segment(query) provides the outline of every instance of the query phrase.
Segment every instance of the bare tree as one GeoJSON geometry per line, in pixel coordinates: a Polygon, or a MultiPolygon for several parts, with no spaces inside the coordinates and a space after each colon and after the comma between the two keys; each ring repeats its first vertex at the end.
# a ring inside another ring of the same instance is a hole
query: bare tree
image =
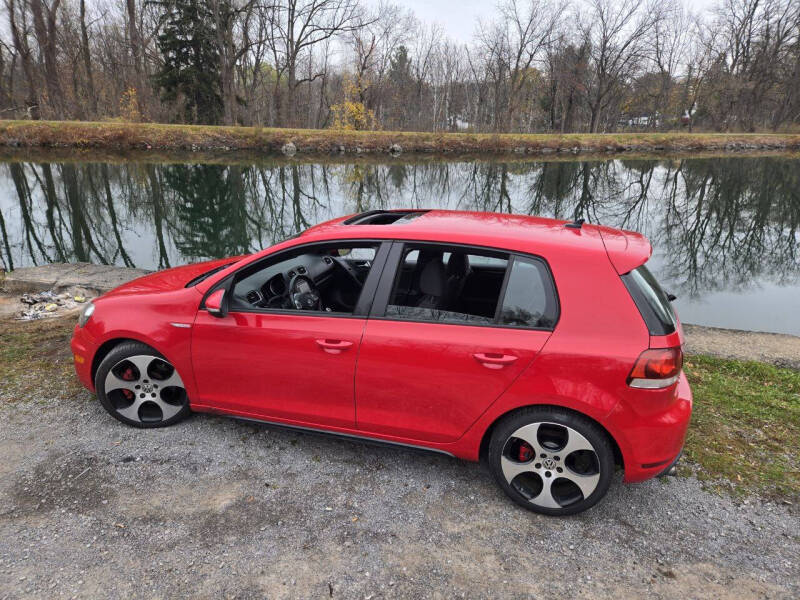
{"type": "Polygon", "coordinates": [[[125,4],[127,13],[127,28],[134,68],[137,76],[137,87],[140,87],[143,74],[143,45],[137,22],[137,17],[138,13],[136,4],[136,0],[125,0],[125,4]]]}
{"type": "Polygon", "coordinates": [[[39,119],[39,104],[37,79],[33,53],[29,43],[29,35],[28,14],[26,0],[5,0],[9,19],[9,28],[11,32],[14,47],[20,59],[27,85],[26,108],[32,119],[39,119]]]}
{"type": "Polygon", "coordinates": [[[297,125],[295,117],[297,88],[302,84],[312,82],[323,75],[318,71],[309,76],[298,78],[298,66],[302,60],[312,60],[311,53],[316,46],[334,36],[349,32],[357,26],[357,0],[277,0],[270,8],[270,27],[269,36],[272,44],[278,80],[285,74],[286,78],[286,99],[283,105],[282,116],[285,124],[291,126],[297,125]]]}
{"type": "Polygon", "coordinates": [[[514,117],[520,112],[524,88],[531,84],[536,75],[534,67],[544,56],[544,52],[552,42],[567,6],[559,0],[505,0],[496,7],[500,17],[487,25],[481,25],[478,35],[479,45],[492,72],[496,88],[495,95],[495,129],[506,131],[519,128],[512,125],[514,117]]]}
{"type": "Polygon", "coordinates": [[[81,51],[85,72],[87,78],[88,96],[93,115],[97,115],[97,99],[95,90],[93,73],[92,69],[91,54],[88,30],[86,22],[86,4],[85,0],[80,0],[80,15],[81,37],[81,51]]]}
{"type": "Polygon", "coordinates": [[[689,49],[689,37],[692,33],[690,16],[678,0],[666,0],[662,5],[662,18],[655,20],[651,42],[650,57],[654,66],[657,70],[659,86],[653,99],[652,113],[665,112],[670,109],[670,100],[676,85],[677,79],[681,69],[686,65],[687,53],[689,49]]]}
{"type": "Polygon", "coordinates": [[[48,103],[55,111],[56,116],[62,117],[64,113],[64,99],[59,77],[59,72],[57,56],[57,16],[61,0],[51,0],[49,5],[46,0],[30,0],[29,8],[33,18],[35,38],[37,42],[44,67],[44,76],[48,97],[48,103]]]}
{"type": "Polygon", "coordinates": [[[252,13],[257,0],[208,0],[216,22],[217,43],[220,53],[221,68],[220,69],[223,106],[223,118],[225,124],[232,125],[237,122],[237,108],[239,101],[235,82],[236,66],[242,58],[258,40],[244,33],[249,30],[252,13]]]}
{"type": "Polygon", "coordinates": [[[643,4],[638,0],[587,0],[586,6],[579,18],[579,28],[589,51],[591,70],[591,78],[587,86],[587,96],[590,113],[589,132],[598,132],[602,112],[607,108],[612,97],[626,81],[634,75],[640,67],[644,57],[647,39],[660,19],[660,9],[656,3],[643,4]]]}
{"type": "Polygon", "coordinates": [[[412,58],[411,68],[414,82],[412,112],[413,118],[412,125],[418,129],[431,129],[430,120],[425,117],[429,114],[429,107],[425,103],[426,86],[432,69],[435,55],[443,36],[442,28],[437,24],[428,25],[418,22],[412,34],[411,54],[412,58]]]}
{"type": "MultiPolygon", "coordinates": [[[[204,50],[219,58],[218,70],[222,120],[227,124],[323,127],[342,122],[331,116],[347,101],[361,102],[375,127],[410,130],[551,131],[605,131],[624,123],[668,129],[684,125],[712,130],[778,130],[800,125],[800,2],[796,0],[717,0],[714,8],[692,15],[681,0],[500,0],[489,22],[479,23],[469,44],[454,43],[438,25],[423,22],[396,0],[384,0],[378,5],[357,0],[209,0],[198,5],[210,16],[204,50]]],[[[2,0],[0,36],[0,116],[95,119],[108,117],[179,122],[187,117],[175,104],[163,102],[152,77],[163,70],[167,61],[158,44],[158,25],[166,15],[164,3],[153,0],[2,0]]]]}
{"type": "Polygon", "coordinates": [[[383,2],[373,10],[364,11],[358,16],[356,25],[347,36],[347,43],[353,55],[355,81],[359,94],[359,100],[368,108],[374,111],[378,119],[382,119],[384,103],[389,100],[385,96],[387,88],[387,76],[392,57],[400,45],[407,44],[416,24],[412,13],[394,4],[383,2]]]}

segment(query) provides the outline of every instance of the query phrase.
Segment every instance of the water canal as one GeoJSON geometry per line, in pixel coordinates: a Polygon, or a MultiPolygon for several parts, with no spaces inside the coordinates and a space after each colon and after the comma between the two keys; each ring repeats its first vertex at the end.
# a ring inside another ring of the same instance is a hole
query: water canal
{"type": "Polygon", "coordinates": [[[254,252],[324,220],[362,210],[397,207],[442,208],[517,213],[570,219],[579,215],[591,222],[640,231],[654,243],[652,268],[667,290],[678,295],[677,310],[686,323],[800,335],[800,160],[796,157],[738,157],[577,160],[451,161],[434,159],[305,163],[273,159],[225,164],[178,163],[122,162],[44,162],[45,157],[32,162],[9,160],[0,164],[0,258],[5,269],[57,261],[83,261],[158,269],[203,259],[254,252]]]}

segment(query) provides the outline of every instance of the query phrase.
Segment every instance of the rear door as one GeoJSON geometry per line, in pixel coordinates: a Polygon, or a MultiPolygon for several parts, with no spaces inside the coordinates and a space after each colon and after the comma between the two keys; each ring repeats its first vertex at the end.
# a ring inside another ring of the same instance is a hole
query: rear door
{"type": "Polygon", "coordinates": [[[392,247],[362,339],[356,374],[356,420],[358,428],[368,432],[424,441],[445,442],[456,440],[511,384],[531,363],[550,335],[557,319],[558,309],[552,278],[544,261],[538,258],[482,249],[438,244],[398,243],[392,247]],[[415,254],[427,261],[442,261],[445,277],[442,292],[448,304],[443,306],[434,292],[437,267],[426,273],[410,260],[415,254]],[[466,273],[447,268],[456,263],[469,265],[466,273]],[[461,260],[451,262],[452,256],[462,253],[461,260]]]}

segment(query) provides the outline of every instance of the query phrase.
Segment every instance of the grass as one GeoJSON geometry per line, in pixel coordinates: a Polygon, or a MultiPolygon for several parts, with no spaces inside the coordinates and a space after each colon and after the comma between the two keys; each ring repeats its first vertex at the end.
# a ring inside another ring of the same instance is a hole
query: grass
{"type": "Polygon", "coordinates": [[[74,373],[69,343],[76,319],[76,314],[65,317],[44,319],[31,322],[0,320],[0,405],[38,398],[56,398],[69,401],[82,389],[74,373]]]}
{"type": "Polygon", "coordinates": [[[686,444],[686,457],[696,464],[698,477],[723,485],[736,492],[755,492],[765,496],[796,502],[800,499],[800,372],[761,363],[722,359],[703,356],[690,356],[685,367],[694,393],[694,410],[686,444]]]}
{"type": "Polygon", "coordinates": [[[399,144],[405,154],[534,154],[548,152],[617,152],[621,151],[670,152],[740,149],[749,146],[774,149],[800,149],[800,134],[638,133],[587,134],[499,134],[330,130],[173,125],[150,123],[53,121],[0,121],[0,146],[23,147],[101,148],[119,150],[143,150],[248,151],[277,154],[286,142],[294,142],[300,155],[388,153],[391,144],[399,144]]]}
{"type": "MultiPolygon", "coordinates": [[[[800,502],[800,372],[763,363],[732,360],[693,355],[688,358],[685,366],[694,394],[694,412],[685,447],[686,464],[681,471],[692,472],[713,487],[726,489],[737,495],[754,493],[767,497],[794,503],[800,502]]],[[[76,315],[30,322],[0,321],[0,407],[25,399],[53,399],[70,402],[84,402],[85,397],[73,371],[69,343],[76,315]]]]}

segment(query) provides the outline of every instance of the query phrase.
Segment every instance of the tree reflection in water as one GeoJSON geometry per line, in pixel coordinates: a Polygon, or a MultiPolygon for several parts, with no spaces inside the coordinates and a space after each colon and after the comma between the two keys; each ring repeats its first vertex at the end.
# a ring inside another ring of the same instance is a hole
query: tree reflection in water
{"type": "Polygon", "coordinates": [[[0,256],[5,269],[53,261],[84,261],[159,269],[189,261],[253,252],[326,219],[348,213],[378,208],[422,207],[522,213],[570,219],[579,216],[593,222],[640,231],[649,236],[660,258],[660,277],[671,282],[676,292],[698,295],[717,290],[737,290],[761,280],[794,286],[800,271],[797,228],[800,221],[800,160],[780,157],[655,160],[472,162],[412,162],[335,164],[263,163],[254,165],[55,163],[10,162],[0,165],[0,256]]]}

